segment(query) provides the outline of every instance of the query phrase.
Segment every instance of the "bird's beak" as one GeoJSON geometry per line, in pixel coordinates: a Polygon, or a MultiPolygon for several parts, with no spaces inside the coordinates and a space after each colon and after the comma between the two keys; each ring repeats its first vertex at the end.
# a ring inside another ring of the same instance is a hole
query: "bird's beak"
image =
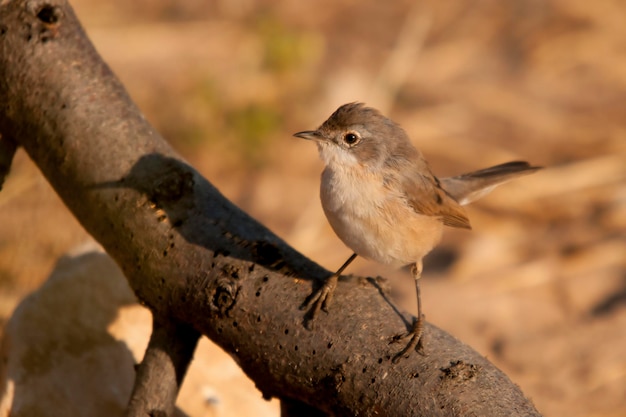
{"type": "Polygon", "coordinates": [[[292,135],[295,137],[304,139],[309,140],[321,139],[322,137],[321,133],[317,130],[313,130],[315,131],[304,131],[298,132],[292,135]]]}

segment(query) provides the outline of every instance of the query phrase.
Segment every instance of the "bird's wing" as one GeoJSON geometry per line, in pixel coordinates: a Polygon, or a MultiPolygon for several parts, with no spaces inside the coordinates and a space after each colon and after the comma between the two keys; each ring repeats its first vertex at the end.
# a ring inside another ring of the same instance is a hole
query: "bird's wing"
{"type": "Polygon", "coordinates": [[[410,175],[403,175],[400,180],[400,185],[407,201],[416,213],[431,216],[440,217],[444,225],[460,228],[471,229],[471,225],[463,207],[442,188],[437,178],[428,171],[424,174],[410,175]]]}

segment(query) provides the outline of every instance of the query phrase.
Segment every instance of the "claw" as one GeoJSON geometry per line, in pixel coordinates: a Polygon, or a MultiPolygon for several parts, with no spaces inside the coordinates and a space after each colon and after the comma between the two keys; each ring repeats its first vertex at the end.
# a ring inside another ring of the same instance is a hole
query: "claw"
{"type": "Polygon", "coordinates": [[[397,363],[404,357],[409,357],[413,350],[417,350],[420,354],[424,355],[423,344],[423,324],[424,322],[423,315],[420,315],[420,317],[416,319],[410,332],[405,335],[399,336],[394,336],[393,341],[397,341],[411,336],[411,339],[405,348],[393,357],[392,363],[397,363]]]}
{"type": "Polygon", "coordinates": [[[301,310],[313,308],[305,317],[304,325],[308,329],[312,329],[313,325],[313,322],[319,313],[320,309],[323,309],[327,313],[332,300],[333,294],[338,282],[338,278],[348,265],[358,256],[355,252],[348,259],[335,273],[325,280],[324,284],[316,291],[308,297],[300,308],[301,310]]]}
{"type": "Polygon", "coordinates": [[[300,307],[301,310],[310,310],[305,319],[305,326],[309,329],[313,329],[313,322],[317,317],[321,309],[327,312],[332,300],[333,295],[337,284],[338,278],[337,274],[334,274],[328,278],[321,287],[308,297],[300,307]]]}

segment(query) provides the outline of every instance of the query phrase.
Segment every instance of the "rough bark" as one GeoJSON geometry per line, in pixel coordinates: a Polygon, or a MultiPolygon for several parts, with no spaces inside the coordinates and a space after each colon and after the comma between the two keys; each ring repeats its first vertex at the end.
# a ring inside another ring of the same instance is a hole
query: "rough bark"
{"type": "Polygon", "coordinates": [[[172,344],[141,366],[129,415],[157,415],[171,411],[171,406],[150,399],[164,390],[167,399],[184,374],[194,344],[193,331],[206,335],[232,355],[266,397],[290,398],[283,408],[286,414],[303,403],[332,415],[463,415],[498,416],[539,415],[532,405],[504,374],[466,345],[431,325],[425,327],[426,356],[415,354],[395,365],[390,360],[403,346],[391,343],[393,336],[406,331],[412,317],[400,317],[375,279],[355,278],[340,281],[330,314],[322,314],[313,330],[305,329],[300,304],[329,272],[311,262],[227,200],[179,156],[146,121],[115,76],[94,50],[67,2],[60,0],[15,0],[0,3],[0,134],[23,147],[82,225],[120,265],[140,301],[152,309],[156,324],[151,346],[172,344]],[[151,368],[169,368],[165,383],[154,378],[151,368]],[[184,336],[170,328],[179,324],[195,329],[184,336]],[[162,364],[163,351],[171,364],[162,364]]]}

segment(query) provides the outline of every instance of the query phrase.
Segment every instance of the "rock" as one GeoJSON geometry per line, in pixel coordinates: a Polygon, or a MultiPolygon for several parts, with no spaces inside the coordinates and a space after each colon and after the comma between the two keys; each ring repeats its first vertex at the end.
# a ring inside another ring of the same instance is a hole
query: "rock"
{"type": "MultiPolygon", "coordinates": [[[[60,259],[51,275],[41,288],[25,298],[16,309],[6,326],[2,343],[0,369],[0,416],[122,416],[131,393],[135,375],[134,365],[140,361],[147,345],[151,329],[151,317],[148,310],[140,306],[122,273],[110,257],[92,245],[75,254],[60,259]]],[[[278,401],[267,402],[229,356],[204,337],[199,345],[180,393],[176,415],[213,416],[245,415],[274,416],[279,414],[278,401]]]]}

